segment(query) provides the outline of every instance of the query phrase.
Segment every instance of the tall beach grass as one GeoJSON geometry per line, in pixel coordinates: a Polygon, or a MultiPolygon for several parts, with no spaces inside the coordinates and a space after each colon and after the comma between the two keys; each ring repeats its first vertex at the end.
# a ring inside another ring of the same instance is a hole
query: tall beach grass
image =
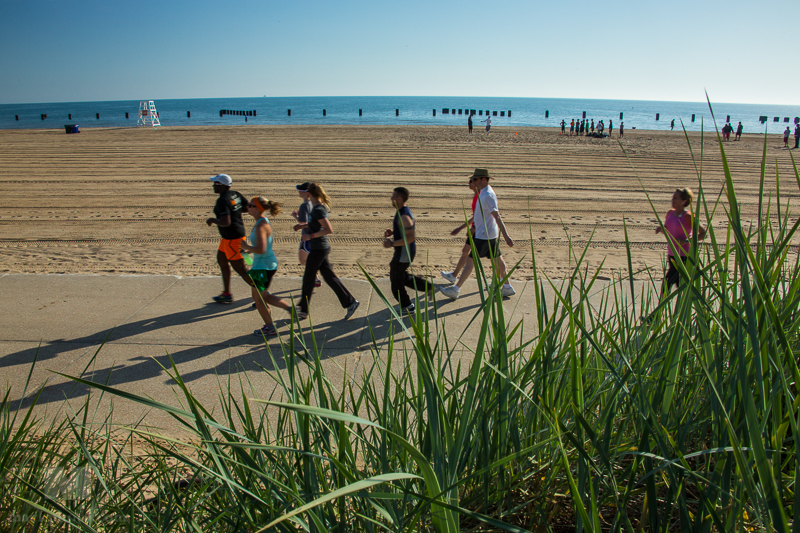
{"type": "MultiPolygon", "coordinates": [[[[776,196],[761,195],[757,225],[744,225],[722,142],[725,181],[722,197],[705,194],[701,154],[695,154],[699,187],[695,209],[709,223],[708,244],[694,243],[678,290],[659,302],[655,277],[652,290],[635,291],[634,272],[601,286],[576,249],[570,277],[555,281],[538,276],[533,248],[535,324],[509,322],[494,282],[469,326],[480,331],[474,346],[448,334],[431,306],[418,305],[412,318],[400,317],[372,279],[373,289],[392,311],[394,329],[385,341],[376,338],[356,373],[336,380],[325,372],[321,347],[293,327],[270,357],[283,360],[284,371],[267,371],[276,383],[272,391],[256,390],[245,378],[220,384],[220,403],[214,410],[199,403],[174,366],[168,369],[182,395],[182,406],[168,406],[74,375],[73,380],[90,386],[94,395],[112,395],[116,402],[130,401],[167,412],[186,433],[180,440],[137,427],[121,437],[112,433],[110,420],[95,420],[88,398],[81,411],[49,426],[16,409],[7,394],[0,404],[0,529],[11,531],[314,531],[455,531],[800,531],[793,515],[800,504],[798,445],[798,355],[800,336],[800,265],[796,248],[798,221],[775,176],[776,196]],[[538,332],[529,341],[521,333],[531,327],[538,332]],[[652,313],[654,320],[645,325],[638,317],[652,313]],[[129,451],[134,439],[142,449],[136,454],[129,451]]],[[[494,274],[478,266],[479,284],[486,284],[494,274]]],[[[761,175],[762,193],[767,185],[765,144],[761,175]]]]}

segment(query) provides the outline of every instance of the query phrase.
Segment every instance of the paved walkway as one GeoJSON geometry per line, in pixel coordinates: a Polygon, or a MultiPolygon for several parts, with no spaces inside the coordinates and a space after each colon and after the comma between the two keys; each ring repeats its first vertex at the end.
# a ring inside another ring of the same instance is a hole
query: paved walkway
{"type": "MultiPolygon", "coordinates": [[[[0,322],[0,388],[11,387],[10,397],[23,408],[31,407],[37,388],[43,390],[36,407],[37,413],[48,418],[64,416],[83,407],[89,388],[57,374],[81,376],[172,405],[180,405],[181,393],[161,366],[169,367],[169,355],[192,392],[208,408],[217,406],[230,380],[233,396],[240,397],[242,377],[247,396],[268,398],[276,383],[263,369],[280,371],[284,364],[281,342],[277,337],[267,341],[251,333],[263,324],[249,297],[249,289],[240,279],[234,281],[234,295],[240,298],[231,305],[213,304],[210,297],[219,293],[220,279],[161,276],[26,275],[0,275],[0,288],[6,296],[7,307],[0,322]],[[23,389],[30,373],[32,377],[27,391],[23,389]]],[[[324,285],[316,291],[311,304],[311,322],[326,370],[334,385],[350,380],[366,356],[372,362],[373,350],[385,351],[390,330],[394,328],[396,340],[407,338],[371,285],[366,281],[343,280],[362,305],[348,322],[332,291],[324,285]]],[[[465,346],[474,346],[478,328],[467,328],[481,302],[473,279],[462,290],[462,297],[453,302],[438,293],[428,308],[453,347],[460,336],[465,346]]],[[[160,412],[148,412],[141,405],[92,391],[93,404],[101,407],[94,416],[98,422],[111,410],[114,424],[132,425],[143,419],[164,429],[175,423],[160,412]]],[[[503,300],[509,323],[523,322],[519,334],[527,340],[535,335],[534,291],[531,282],[513,282],[518,295],[503,300]]],[[[276,295],[299,298],[300,278],[277,278],[272,283],[276,295]]],[[[286,342],[288,336],[288,313],[275,309],[276,326],[286,342]]],[[[389,294],[388,278],[376,282],[383,294],[389,294]]],[[[309,321],[304,321],[302,334],[310,346],[309,321]]],[[[460,346],[455,352],[457,357],[469,357],[469,349],[460,346]]],[[[553,293],[548,291],[547,304],[552,309],[553,293]]]]}

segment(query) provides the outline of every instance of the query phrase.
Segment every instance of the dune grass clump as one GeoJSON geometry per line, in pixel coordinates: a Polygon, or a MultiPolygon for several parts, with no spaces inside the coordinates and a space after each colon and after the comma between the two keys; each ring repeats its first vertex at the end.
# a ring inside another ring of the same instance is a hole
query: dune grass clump
{"type": "MultiPolygon", "coordinates": [[[[707,200],[700,169],[696,213],[703,213],[709,225],[709,245],[694,243],[678,290],[663,299],[647,297],[656,291],[635,291],[634,271],[601,287],[575,250],[572,274],[558,283],[538,277],[533,247],[535,323],[508,323],[496,279],[469,326],[481,331],[474,346],[449,336],[431,307],[418,305],[414,317],[400,318],[372,280],[373,288],[392,310],[394,331],[375,342],[356,373],[334,380],[322,364],[322,348],[292,328],[273,357],[275,389],[258,392],[245,380],[222,384],[217,417],[194,397],[175,367],[167,369],[184,395],[182,407],[168,406],[79,377],[72,378],[98,392],[168,412],[187,433],[180,442],[134,427],[147,452],[138,462],[103,427],[87,419],[89,407],[63,423],[47,427],[11,421],[20,415],[6,399],[0,406],[0,467],[2,475],[0,527],[13,531],[390,531],[394,532],[525,531],[798,531],[793,517],[800,501],[798,447],[798,360],[800,333],[800,268],[796,244],[799,221],[792,217],[776,176],[776,197],[761,196],[757,225],[743,225],[733,179],[723,151],[725,202],[707,200]],[[42,481],[52,468],[83,473],[80,491],[49,490],[42,481]],[[716,217],[728,224],[723,235],[713,231],[716,217]],[[531,328],[538,332],[528,341],[521,333],[531,328]],[[652,314],[653,320],[644,324],[638,317],[652,314]]],[[[492,278],[478,266],[480,287],[492,278]]],[[[766,186],[766,148],[760,186],[766,186]]]]}

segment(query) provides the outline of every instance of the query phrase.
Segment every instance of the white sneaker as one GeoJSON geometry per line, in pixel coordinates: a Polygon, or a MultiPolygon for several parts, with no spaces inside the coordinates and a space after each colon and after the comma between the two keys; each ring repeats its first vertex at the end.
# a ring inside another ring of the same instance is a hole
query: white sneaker
{"type": "Polygon", "coordinates": [[[454,300],[458,299],[460,290],[458,286],[452,285],[453,286],[440,287],[440,292],[451,299],[454,300]]]}
{"type": "Polygon", "coordinates": [[[458,280],[459,279],[455,276],[454,276],[452,272],[442,271],[440,273],[442,277],[451,283],[455,284],[458,280]]]}
{"type": "Polygon", "coordinates": [[[516,293],[514,289],[510,284],[507,284],[502,287],[501,292],[501,296],[504,297],[509,297],[515,295],[516,293]]]}
{"type": "Polygon", "coordinates": [[[398,314],[402,315],[405,313],[414,314],[416,309],[415,308],[415,304],[416,303],[412,302],[405,308],[398,306],[397,311],[398,309],[398,314]]]}

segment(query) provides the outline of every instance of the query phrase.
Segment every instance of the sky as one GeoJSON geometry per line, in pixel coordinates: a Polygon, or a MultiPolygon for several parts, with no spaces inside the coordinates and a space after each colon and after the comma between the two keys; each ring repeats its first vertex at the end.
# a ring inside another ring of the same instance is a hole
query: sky
{"type": "Polygon", "coordinates": [[[800,17],[800,0],[671,0],[574,0],[570,2],[527,0],[474,1],[293,0],[230,1],[0,0],[0,104],[119,100],[278,96],[472,96],[704,101],[706,92],[714,102],[800,105],[800,67],[797,28],[800,17]]]}

